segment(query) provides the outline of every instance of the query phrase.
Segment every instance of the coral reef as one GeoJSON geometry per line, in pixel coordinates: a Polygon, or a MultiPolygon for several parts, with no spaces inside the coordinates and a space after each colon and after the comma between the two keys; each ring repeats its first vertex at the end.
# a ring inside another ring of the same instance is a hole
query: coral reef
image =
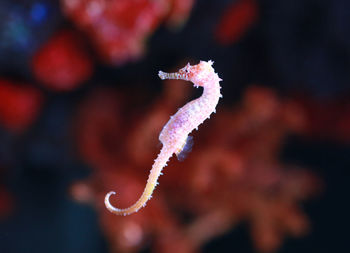
{"type": "Polygon", "coordinates": [[[43,96],[39,90],[32,86],[28,84],[23,84],[10,81],[6,80],[0,80],[0,121],[3,126],[10,130],[14,132],[20,132],[24,130],[35,120],[39,113],[43,102],[43,96]]]}
{"type": "Polygon", "coordinates": [[[46,87],[55,91],[69,91],[75,89],[85,81],[92,75],[93,67],[92,59],[84,49],[84,40],[72,31],[65,30],[57,33],[36,52],[33,58],[33,72],[39,81],[41,81],[46,87]]]}
{"type": "Polygon", "coordinates": [[[159,0],[155,1],[149,0],[78,0],[74,1],[68,0],[62,0],[62,4],[65,14],[81,29],[91,38],[99,54],[105,62],[115,65],[121,65],[128,62],[140,59],[145,54],[145,42],[150,35],[159,27],[162,22],[167,22],[172,26],[177,26],[183,23],[188,16],[194,2],[193,0],[159,0]]]}
{"type": "Polygon", "coordinates": [[[258,4],[256,0],[238,0],[240,1],[235,1],[227,7],[219,21],[215,32],[215,36],[218,42],[223,45],[227,45],[239,41],[246,32],[251,28],[253,24],[257,22],[258,17],[259,13],[258,8],[258,4]]]}
{"type": "Polygon", "coordinates": [[[72,196],[79,201],[92,204],[97,208],[103,230],[115,252],[134,252],[147,246],[151,237],[155,252],[179,252],[179,246],[182,252],[195,252],[207,241],[231,229],[242,221],[248,222],[256,248],[263,252],[272,252],[278,249],[286,236],[302,236],[309,230],[309,221],[300,207],[300,202],[310,198],[322,188],[322,184],[318,177],[298,167],[284,164],[279,159],[279,152],[286,137],[291,133],[301,133],[306,125],[303,115],[304,111],[290,101],[281,100],[272,90],[252,86],[247,91],[240,106],[219,110],[216,116],[195,135],[195,144],[192,152],[184,162],[174,162],[169,165],[166,175],[162,177],[160,189],[146,209],[130,217],[115,217],[107,213],[103,205],[103,196],[111,187],[117,185],[119,205],[126,206],[133,202],[142,189],[142,185],[147,173],[146,164],[150,164],[157,149],[157,133],[167,119],[169,111],[174,111],[178,102],[178,92],[184,93],[184,97],[189,95],[177,83],[179,91],[173,94],[167,91],[168,85],[162,96],[150,108],[142,110],[138,108],[130,109],[132,98],[125,94],[103,89],[94,92],[81,105],[77,123],[79,148],[84,159],[95,170],[89,180],[76,183],[71,188],[72,196]],[[128,117],[123,111],[128,108],[128,117]]]}

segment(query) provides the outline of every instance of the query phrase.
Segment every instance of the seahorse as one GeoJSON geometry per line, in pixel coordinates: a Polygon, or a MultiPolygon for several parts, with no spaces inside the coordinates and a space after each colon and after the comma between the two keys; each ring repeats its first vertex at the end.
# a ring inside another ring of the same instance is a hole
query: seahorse
{"type": "Polygon", "coordinates": [[[167,73],[160,70],[158,74],[162,80],[169,79],[179,79],[193,82],[195,88],[200,86],[203,87],[203,94],[198,98],[187,103],[173,115],[163,128],[158,138],[162,144],[161,150],[157,158],[155,159],[142,195],[134,204],[127,208],[121,209],[114,207],[109,200],[111,195],[116,193],[112,191],[106,194],[104,203],[107,209],[111,212],[118,215],[128,215],[138,211],[141,208],[145,206],[147,202],[152,196],[153,191],[158,184],[158,178],[162,173],[162,169],[166,166],[169,159],[175,154],[177,155],[179,160],[183,159],[182,152],[186,152],[191,148],[192,138],[189,134],[201,124],[215,112],[219,100],[222,96],[220,92],[220,81],[222,81],[212,67],[213,61],[200,61],[198,65],[193,65],[188,64],[175,73],[167,73]]]}

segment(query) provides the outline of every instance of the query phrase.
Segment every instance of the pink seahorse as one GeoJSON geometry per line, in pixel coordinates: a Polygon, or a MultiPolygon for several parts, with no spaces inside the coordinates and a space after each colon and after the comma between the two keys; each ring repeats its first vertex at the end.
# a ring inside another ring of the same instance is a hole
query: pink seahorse
{"type": "Polygon", "coordinates": [[[127,208],[121,209],[112,206],[108,198],[116,192],[110,191],[105,198],[105,204],[108,210],[113,213],[119,215],[128,215],[138,211],[142,207],[146,205],[146,203],[152,196],[153,191],[156,187],[158,178],[161,174],[162,169],[166,166],[168,161],[174,153],[181,159],[181,152],[188,151],[192,138],[188,135],[195,129],[214,112],[219,99],[222,95],[219,93],[221,88],[219,83],[221,80],[212,67],[213,61],[200,61],[199,64],[192,66],[188,64],[176,73],[167,73],[160,71],[158,75],[162,80],[167,79],[180,79],[190,81],[194,83],[194,87],[202,86],[204,88],[202,96],[188,103],[178,110],[176,114],[170,117],[170,119],[164,127],[160,134],[159,139],[163,145],[161,150],[151,169],[144,191],[141,196],[134,204],[127,208]]]}

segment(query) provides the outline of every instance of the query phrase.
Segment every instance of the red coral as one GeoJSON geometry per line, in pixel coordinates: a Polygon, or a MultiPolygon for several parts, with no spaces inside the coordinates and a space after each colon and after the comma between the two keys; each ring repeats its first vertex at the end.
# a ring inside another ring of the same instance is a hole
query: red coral
{"type": "Polygon", "coordinates": [[[0,123],[7,128],[16,132],[22,131],[28,127],[37,117],[40,109],[42,105],[43,99],[41,92],[37,89],[33,87],[26,84],[21,84],[12,82],[5,80],[0,80],[0,123]]]}
{"type": "Polygon", "coordinates": [[[183,24],[187,19],[194,4],[195,0],[172,0],[171,3],[171,8],[167,18],[167,22],[173,27],[178,27],[178,26],[183,24]]]}
{"type": "Polygon", "coordinates": [[[273,252],[280,246],[285,236],[300,236],[307,232],[309,227],[308,220],[299,207],[298,203],[316,194],[321,187],[320,180],[312,174],[279,162],[278,154],[288,133],[298,131],[305,125],[305,117],[293,115],[304,111],[297,110],[289,101],[283,101],[271,90],[252,86],[246,93],[242,105],[233,109],[219,110],[211,121],[194,134],[195,144],[193,151],[184,163],[174,161],[166,168],[165,174],[160,180],[160,187],[146,208],[136,214],[126,217],[117,217],[110,214],[103,205],[103,197],[112,186],[117,188],[117,195],[111,201],[118,201],[119,207],[127,206],[135,200],[141,192],[150,167],[157,151],[157,138],[162,126],[181,103],[182,98],[187,91],[177,84],[170,88],[180,88],[176,93],[167,92],[149,108],[131,107],[134,97],[109,90],[101,91],[90,97],[81,106],[77,122],[79,146],[85,160],[95,168],[93,175],[88,183],[79,183],[74,188],[73,194],[76,199],[94,202],[100,214],[100,221],[113,250],[120,252],[135,252],[147,244],[146,238],[153,238],[151,247],[157,252],[195,252],[208,240],[227,231],[241,221],[246,221],[250,224],[255,246],[260,252],[273,252]],[[128,114],[122,112],[128,107],[128,114]]]}
{"type": "Polygon", "coordinates": [[[219,43],[226,45],[234,43],[238,41],[252,26],[256,22],[258,18],[258,5],[256,0],[239,0],[239,1],[232,3],[224,12],[218,24],[215,32],[215,36],[219,43]]]}
{"type": "Polygon", "coordinates": [[[146,36],[153,32],[164,16],[168,7],[167,1],[163,0],[158,1],[140,0],[113,0],[109,1],[103,0],[98,1],[86,0],[75,1],[73,5],[72,1],[63,0],[64,11],[74,22],[90,35],[98,49],[101,56],[107,62],[118,65],[140,58],[143,54],[144,50],[143,45],[146,36]]]}
{"type": "Polygon", "coordinates": [[[305,124],[301,131],[304,135],[312,138],[323,139],[331,139],[336,140],[342,142],[350,142],[350,107],[349,96],[344,96],[343,98],[339,98],[335,100],[327,99],[311,99],[303,96],[299,97],[292,99],[291,102],[299,105],[299,107],[303,112],[305,116],[305,124]]]}
{"type": "Polygon", "coordinates": [[[177,0],[159,0],[155,1],[149,0],[78,0],[74,1],[66,0],[62,0],[63,8],[65,13],[75,24],[89,35],[96,47],[98,52],[104,61],[111,64],[119,65],[136,60],[143,56],[145,49],[144,44],[146,40],[162,22],[168,19],[171,24],[178,24],[186,18],[192,6],[193,0],[189,1],[177,0]]]}
{"type": "Polygon", "coordinates": [[[81,38],[80,38],[74,33],[70,31],[62,31],[55,35],[44,45],[36,53],[33,59],[33,71],[36,76],[46,87],[55,91],[69,91],[75,89],[91,76],[93,69],[93,64],[88,54],[84,49],[84,44],[81,38]]]}

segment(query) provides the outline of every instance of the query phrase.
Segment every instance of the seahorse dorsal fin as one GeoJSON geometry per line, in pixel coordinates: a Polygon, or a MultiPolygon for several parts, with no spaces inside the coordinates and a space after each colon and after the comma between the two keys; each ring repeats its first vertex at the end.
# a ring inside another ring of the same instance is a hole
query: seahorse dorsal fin
{"type": "Polygon", "coordinates": [[[183,162],[187,156],[192,150],[193,144],[194,143],[193,138],[192,136],[187,136],[186,142],[185,143],[180,151],[176,153],[177,157],[177,159],[181,162],[183,162]]]}

